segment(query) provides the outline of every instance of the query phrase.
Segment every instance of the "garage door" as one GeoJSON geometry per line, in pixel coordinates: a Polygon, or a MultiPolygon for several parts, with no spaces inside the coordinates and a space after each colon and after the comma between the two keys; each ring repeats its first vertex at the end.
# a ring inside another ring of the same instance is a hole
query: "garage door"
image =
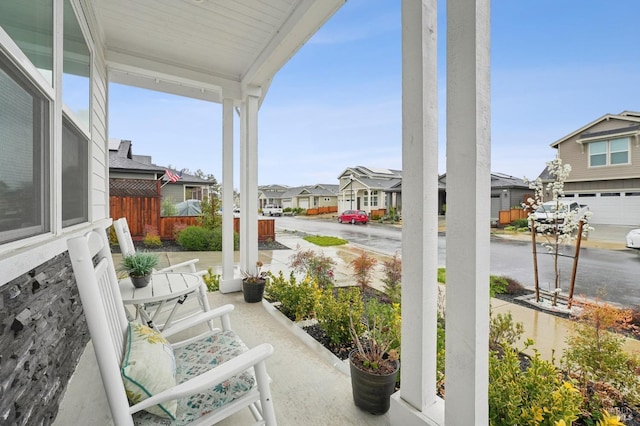
{"type": "Polygon", "coordinates": [[[307,198],[301,198],[298,200],[299,206],[300,208],[307,209],[309,208],[309,199],[307,198]]]}
{"type": "Polygon", "coordinates": [[[595,194],[595,196],[583,196],[578,197],[579,203],[588,205],[592,215],[591,223],[596,224],[623,225],[627,225],[636,226],[640,225],[640,195],[623,195],[616,193],[610,194],[595,194]]]}

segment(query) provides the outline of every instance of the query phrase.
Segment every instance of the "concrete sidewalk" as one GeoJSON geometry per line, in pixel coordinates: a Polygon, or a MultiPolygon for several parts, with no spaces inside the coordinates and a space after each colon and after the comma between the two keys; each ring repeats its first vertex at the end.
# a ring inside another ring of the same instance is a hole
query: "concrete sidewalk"
{"type": "MultiPolygon", "coordinates": [[[[638,228],[637,226],[607,225],[595,224],[591,226],[595,229],[590,232],[587,237],[582,239],[581,244],[582,247],[598,248],[612,250],[633,250],[626,247],[626,236],[629,231],[638,228]]],[[[531,234],[528,232],[505,231],[504,229],[496,228],[491,228],[492,235],[507,239],[515,239],[523,241],[531,241],[531,234]]]]}

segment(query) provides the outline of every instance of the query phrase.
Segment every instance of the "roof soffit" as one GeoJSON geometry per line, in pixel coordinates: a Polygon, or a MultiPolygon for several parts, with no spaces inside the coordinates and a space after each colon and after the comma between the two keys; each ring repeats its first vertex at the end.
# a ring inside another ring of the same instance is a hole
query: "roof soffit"
{"type": "Polygon", "coordinates": [[[345,0],[271,0],[267,2],[256,2],[252,0],[236,0],[232,2],[224,0],[95,0],[95,14],[104,45],[110,81],[220,103],[224,97],[240,101],[250,92],[259,87],[258,95],[263,99],[275,74],[318,29],[344,4],[345,0]]]}

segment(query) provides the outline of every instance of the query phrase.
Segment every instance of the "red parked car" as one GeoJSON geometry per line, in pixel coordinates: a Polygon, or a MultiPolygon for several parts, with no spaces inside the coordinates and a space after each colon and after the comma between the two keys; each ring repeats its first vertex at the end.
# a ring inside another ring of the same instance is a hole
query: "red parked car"
{"type": "Polygon", "coordinates": [[[338,223],[350,223],[352,224],[359,223],[367,224],[369,220],[368,216],[366,212],[361,210],[345,210],[338,218],[338,223]]]}

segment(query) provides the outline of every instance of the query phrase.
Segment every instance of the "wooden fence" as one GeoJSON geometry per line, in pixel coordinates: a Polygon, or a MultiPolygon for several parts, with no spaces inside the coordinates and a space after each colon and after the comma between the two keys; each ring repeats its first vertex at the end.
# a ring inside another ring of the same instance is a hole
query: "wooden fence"
{"type": "Polygon", "coordinates": [[[328,206],[324,207],[321,207],[313,209],[307,209],[306,214],[309,216],[322,214],[335,213],[338,211],[337,206],[328,206]]]}
{"type": "MultiPolygon", "coordinates": [[[[271,241],[275,241],[275,219],[258,219],[258,241],[261,242],[271,241]]],[[[235,217],[234,220],[234,231],[240,235],[240,218],[235,217]]]]}
{"type": "Polygon", "coordinates": [[[387,214],[386,209],[374,209],[376,210],[371,210],[370,214],[370,218],[373,219],[377,218],[381,218],[385,216],[387,214]]]}
{"type": "MultiPolygon", "coordinates": [[[[125,216],[133,240],[139,241],[143,239],[145,226],[151,226],[158,230],[159,235],[162,240],[173,240],[175,225],[186,226],[197,225],[199,216],[173,216],[161,217],[161,188],[160,181],[127,179],[118,179],[112,178],[110,182],[110,216],[115,220],[125,216]]],[[[258,240],[262,242],[271,240],[275,242],[275,227],[273,219],[258,219],[258,240]]],[[[240,233],[239,218],[234,218],[234,231],[240,233]]]]}
{"type": "Polygon", "coordinates": [[[527,211],[523,209],[512,209],[508,210],[503,210],[499,211],[499,225],[507,225],[519,219],[527,219],[528,215],[527,211]]]}

